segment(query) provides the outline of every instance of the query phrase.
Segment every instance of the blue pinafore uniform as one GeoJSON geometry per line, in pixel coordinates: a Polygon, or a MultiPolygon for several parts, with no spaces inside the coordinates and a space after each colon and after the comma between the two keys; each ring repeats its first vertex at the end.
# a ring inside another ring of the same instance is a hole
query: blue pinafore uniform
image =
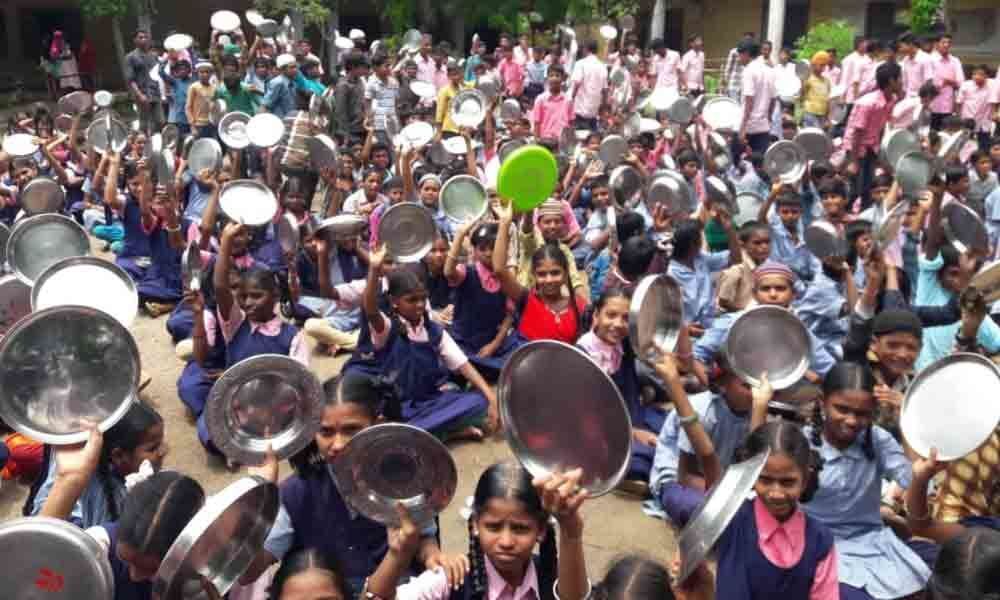
{"type": "MultiPolygon", "coordinates": [[[[611,377],[624,399],[632,421],[633,428],[644,430],[659,435],[666,417],[666,411],[660,406],[655,404],[643,405],[641,401],[640,385],[636,367],[636,357],[628,338],[622,341],[623,351],[620,367],[611,377]]],[[[648,481],[652,467],[656,448],[632,440],[631,445],[631,459],[625,479],[648,481]]]]}
{"type": "Polygon", "coordinates": [[[152,600],[152,582],[135,582],[130,579],[128,565],[118,557],[117,548],[117,542],[118,524],[113,522],[101,526],[108,534],[110,541],[108,552],[108,557],[114,579],[114,600],[152,600]]]}
{"type": "Polygon", "coordinates": [[[512,327],[511,332],[492,356],[487,358],[480,358],[476,356],[480,349],[494,339],[506,315],[506,307],[507,299],[502,290],[492,293],[484,290],[475,266],[468,266],[462,283],[455,288],[454,322],[451,327],[451,335],[473,364],[492,380],[496,378],[512,352],[525,342],[516,332],[516,328],[512,327]]]}

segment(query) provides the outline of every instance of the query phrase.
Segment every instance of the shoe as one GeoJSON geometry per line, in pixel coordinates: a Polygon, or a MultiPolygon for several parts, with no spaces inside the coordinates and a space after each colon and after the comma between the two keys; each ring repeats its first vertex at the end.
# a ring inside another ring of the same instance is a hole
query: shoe
{"type": "Polygon", "coordinates": [[[170,313],[174,308],[174,304],[147,301],[143,305],[143,309],[148,313],[151,318],[157,318],[162,315],[170,313]]]}
{"type": "Polygon", "coordinates": [[[650,497],[650,492],[648,483],[641,480],[629,480],[625,479],[616,487],[616,491],[635,496],[644,499],[650,497]]]}

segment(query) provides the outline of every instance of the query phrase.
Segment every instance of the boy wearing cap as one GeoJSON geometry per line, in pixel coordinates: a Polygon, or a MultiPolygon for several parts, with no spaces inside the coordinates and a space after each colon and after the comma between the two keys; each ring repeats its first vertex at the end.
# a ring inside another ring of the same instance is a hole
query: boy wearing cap
{"type": "Polygon", "coordinates": [[[580,240],[580,228],[573,218],[571,207],[567,214],[568,203],[554,199],[548,199],[536,210],[534,220],[531,213],[524,214],[518,245],[520,249],[517,276],[522,286],[529,287],[533,285],[533,270],[531,266],[531,258],[535,251],[545,243],[556,242],[566,257],[569,267],[569,277],[575,293],[586,302],[589,301],[589,285],[584,273],[578,270],[572,248],[563,241],[564,231],[571,241],[580,240]]]}
{"type": "Polygon", "coordinates": [[[187,119],[197,137],[216,137],[215,127],[212,123],[210,117],[211,104],[215,96],[215,88],[211,81],[214,71],[213,63],[203,60],[197,63],[196,69],[198,80],[189,86],[186,100],[185,111],[187,119]]]}
{"type": "Polygon", "coordinates": [[[261,110],[269,112],[282,119],[289,114],[295,111],[296,105],[293,83],[298,71],[296,60],[291,54],[283,54],[277,57],[276,63],[279,73],[268,82],[266,92],[261,102],[261,110]]]}
{"type": "Polygon", "coordinates": [[[830,57],[825,51],[815,52],[811,60],[811,71],[802,88],[803,106],[803,114],[802,123],[804,127],[813,127],[826,128],[827,122],[831,85],[829,80],[823,76],[824,71],[829,63],[830,57]]]}

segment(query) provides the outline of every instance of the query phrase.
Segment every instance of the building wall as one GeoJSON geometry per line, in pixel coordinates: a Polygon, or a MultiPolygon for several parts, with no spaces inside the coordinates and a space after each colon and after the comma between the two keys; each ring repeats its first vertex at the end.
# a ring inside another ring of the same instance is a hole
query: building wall
{"type": "MultiPolygon", "coordinates": [[[[693,22],[684,29],[689,33],[700,32],[704,35],[706,58],[725,58],[728,52],[740,39],[745,31],[755,31],[760,38],[762,17],[763,0],[746,0],[742,1],[724,0],[702,0],[700,4],[701,20],[700,24],[693,22]]],[[[688,1],[689,5],[695,3],[688,1]]]]}

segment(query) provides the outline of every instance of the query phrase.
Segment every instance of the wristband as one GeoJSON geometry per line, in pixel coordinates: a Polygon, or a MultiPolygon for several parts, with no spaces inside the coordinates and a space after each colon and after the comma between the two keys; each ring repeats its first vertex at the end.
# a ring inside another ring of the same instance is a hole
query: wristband
{"type": "Polygon", "coordinates": [[[700,419],[698,414],[696,413],[689,416],[683,417],[679,417],[678,421],[681,426],[684,426],[693,424],[698,423],[700,419]]]}

